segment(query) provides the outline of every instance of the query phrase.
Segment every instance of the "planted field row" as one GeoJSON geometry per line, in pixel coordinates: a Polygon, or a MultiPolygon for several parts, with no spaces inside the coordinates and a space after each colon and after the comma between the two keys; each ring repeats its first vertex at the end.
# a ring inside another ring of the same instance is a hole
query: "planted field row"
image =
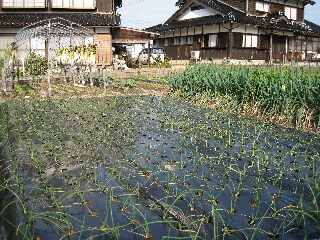
{"type": "MultiPolygon", "coordinates": [[[[24,239],[32,239],[37,236],[43,239],[59,239],[63,238],[84,239],[114,238],[119,239],[265,239],[269,238],[292,239],[308,239],[319,238],[320,224],[319,203],[320,199],[319,182],[320,149],[318,136],[299,132],[202,108],[160,97],[144,96],[124,96],[103,98],[9,102],[1,106],[1,124],[8,157],[2,160],[6,167],[1,174],[9,171],[10,177],[0,185],[1,189],[12,192],[16,197],[23,212],[22,216],[16,221],[7,218],[24,239]]],[[[2,206],[0,217],[4,219],[7,206],[2,206]]]]}
{"type": "Polygon", "coordinates": [[[263,67],[241,66],[230,65],[220,66],[213,64],[202,64],[191,66],[185,71],[171,79],[171,83],[172,91],[180,93],[182,97],[197,99],[205,97],[207,101],[214,100],[217,107],[228,108],[234,110],[243,111],[249,107],[253,112],[269,119],[280,117],[285,119],[286,124],[298,127],[307,127],[315,130],[319,127],[320,103],[320,71],[312,70],[306,70],[300,67],[263,67]]]}

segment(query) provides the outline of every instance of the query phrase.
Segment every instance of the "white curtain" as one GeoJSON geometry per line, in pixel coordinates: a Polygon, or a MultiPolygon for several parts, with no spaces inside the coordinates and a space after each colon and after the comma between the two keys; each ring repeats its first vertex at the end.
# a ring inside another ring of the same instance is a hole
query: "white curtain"
{"type": "Polygon", "coordinates": [[[187,44],[193,44],[193,36],[188,36],[187,39],[187,44]]]}
{"type": "Polygon", "coordinates": [[[250,48],[254,48],[258,47],[258,36],[256,35],[251,35],[245,34],[247,35],[243,35],[243,38],[242,47],[250,48]]]}
{"type": "Polygon", "coordinates": [[[179,37],[175,37],[174,40],[174,45],[179,45],[180,43],[180,38],[179,37]]]}
{"type": "Polygon", "coordinates": [[[211,34],[213,35],[209,35],[208,46],[209,47],[216,47],[217,45],[217,34],[211,34]]]}

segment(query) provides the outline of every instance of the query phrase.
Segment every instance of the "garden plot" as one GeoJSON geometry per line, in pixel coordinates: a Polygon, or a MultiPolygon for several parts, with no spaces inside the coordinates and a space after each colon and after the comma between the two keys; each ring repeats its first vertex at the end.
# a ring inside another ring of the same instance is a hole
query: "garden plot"
{"type": "Polygon", "coordinates": [[[16,197],[24,215],[17,222],[4,216],[9,205],[2,206],[1,215],[5,222],[11,222],[17,229],[21,238],[59,239],[63,238],[80,239],[142,239],[146,238],[159,239],[314,239],[320,237],[319,188],[319,169],[320,153],[319,136],[301,132],[198,107],[166,98],[150,96],[121,96],[121,97],[57,100],[36,100],[6,103],[1,106],[1,125],[8,157],[2,160],[8,167],[1,171],[10,171],[10,178],[1,184],[1,190],[10,190],[16,197]]]}

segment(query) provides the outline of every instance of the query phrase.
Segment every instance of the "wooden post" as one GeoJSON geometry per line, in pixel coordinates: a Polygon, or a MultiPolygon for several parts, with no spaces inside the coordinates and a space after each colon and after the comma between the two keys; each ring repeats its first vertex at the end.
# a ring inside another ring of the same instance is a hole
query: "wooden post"
{"type": "Polygon", "coordinates": [[[150,66],[150,36],[149,34],[148,48],[148,69],[150,66]]]}
{"type": "Polygon", "coordinates": [[[17,77],[17,80],[15,81],[19,82],[20,78],[19,76],[20,72],[19,64],[19,60],[17,57],[17,75],[16,73],[17,77]]]}
{"type": "Polygon", "coordinates": [[[24,63],[25,58],[22,58],[22,68],[23,76],[25,76],[25,61],[24,63]]]}
{"type": "Polygon", "coordinates": [[[87,65],[89,66],[89,71],[90,85],[91,89],[93,87],[92,74],[92,68],[91,64],[87,65]]]}
{"type": "Polygon", "coordinates": [[[106,90],[107,86],[107,76],[106,69],[104,66],[103,71],[103,78],[104,86],[104,90],[106,90]]]}
{"type": "Polygon", "coordinates": [[[270,51],[269,49],[270,55],[269,53],[270,57],[270,60],[269,60],[272,65],[273,61],[273,32],[271,32],[270,37],[270,51]]]}
{"type": "Polygon", "coordinates": [[[6,81],[5,70],[6,69],[2,68],[2,89],[5,93],[6,91],[6,81]]]}
{"type": "Polygon", "coordinates": [[[308,36],[305,36],[305,43],[304,41],[305,45],[305,50],[304,48],[305,55],[305,59],[304,59],[306,62],[307,58],[307,52],[308,40],[308,36]]]}
{"type": "Polygon", "coordinates": [[[295,46],[295,38],[293,35],[292,42],[292,46],[291,61],[291,65],[293,63],[295,55],[294,56],[295,46]]]}
{"type": "Polygon", "coordinates": [[[47,62],[48,68],[47,72],[48,88],[48,93],[50,97],[51,95],[51,84],[50,77],[51,79],[50,72],[50,33],[51,23],[49,19],[48,28],[48,32],[47,49],[47,59],[48,57],[47,62]]]}
{"type": "Polygon", "coordinates": [[[102,66],[103,78],[104,90],[106,90],[107,84],[106,77],[107,79],[106,69],[105,62],[102,56],[102,66]]]}
{"type": "Polygon", "coordinates": [[[11,74],[9,81],[7,81],[8,85],[7,83],[7,89],[10,93],[11,92],[13,88],[12,84],[13,86],[14,79],[14,75],[15,71],[14,68],[14,64],[15,58],[13,58],[12,63],[12,68],[10,72],[11,74]]]}
{"type": "Polygon", "coordinates": [[[75,87],[76,83],[76,78],[75,74],[76,70],[74,67],[74,65],[71,69],[71,77],[73,81],[75,87]]]}
{"type": "Polygon", "coordinates": [[[232,49],[232,32],[233,24],[231,21],[230,25],[228,37],[228,43],[227,56],[227,60],[231,59],[232,55],[231,57],[232,49]]]}
{"type": "Polygon", "coordinates": [[[61,66],[63,66],[62,69],[63,70],[64,82],[65,84],[67,81],[67,69],[65,65],[64,67],[61,63],[61,66]]]}
{"type": "Polygon", "coordinates": [[[285,58],[284,56],[283,62],[284,64],[287,63],[288,55],[288,37],[286,37],[286,41],[285,52],[285,58]]]}

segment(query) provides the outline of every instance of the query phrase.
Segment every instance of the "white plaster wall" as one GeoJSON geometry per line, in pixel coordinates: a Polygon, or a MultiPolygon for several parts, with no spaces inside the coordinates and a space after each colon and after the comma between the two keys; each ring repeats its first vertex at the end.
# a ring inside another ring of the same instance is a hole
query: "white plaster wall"
{"type": "Polygon", "coordinates": [[[99,27],[95,28],[95,33],[100,34],[110,33],[110,27],[99,27]]]}
{"type": "Polygon", "coordinates": [[[174,37],[178,37],[182,36],[181,33],[181,28],[177,28],[175,29],[174,30],[174,37]]]}
{"type": "Polygon", "coordinates": [[[293,36],[294,35],[293,32],[288,32],[284,31],[282,34],[282,35],[289,36],[293,36]]]}
{"type": "MultiPolygon", "coordinates": [[[[275,35],[288,36],[293,36],[293,32],[282,31],[278,31],[274,30],[272,33],[275,35]]],[[[270,33],[270,31],[267,32],[270,33]]]]}
{"type": "Polygon", "coordinates": [[[202,34],[202,27],[196,27],[195,30],[195,35],[200,34],[202,34]]]}
{"type": "Polygon", "coordinates": [[[173,31],[167,30],[169,31],[165,31],[165,36],[164,34],[165,38],[169,37],[173,37],[173,31]]]}
{"type": "Polygon", "coordinates": [[[258,27],[252,26],[247,26],[245,27],[246,33],[251,34],[258,34],[258,27]]]}
{"type": "MultiPolygon", "coordinates": [[[[222,24],[220,28],[220,32],[229,32],[230,24],[228,23],[226,24],[222,24]]],[[[234,24],[233,28],[236,27],[234,24]]]]}
{"type": "MultiPolygon", "coordinates": [[[[244,33],[251,34],[264,34],[264,31],[258,30],[258,27],[252,26],[247,26],[241,25],[237,27],[232,30],[232,32],[244,33]]],[[[230,27],[228,26],[227,26],[225,27],[230,27]]]]}
{"type": "MultiPolygon", "coordinates": [[[[187,28],[182,28],[181,31],[181,36],[187,36],[188,34],[187,28]]],[[[193,33],[193,32],[192,31],[192,33],[193,33]]]]}
{"type": "MultiPolygon", "coordinates": [[[[237,32],[244,33],[245,31],[245,26],[243,25],[241,25],[237,27],[235,25],[234,28],[232,31],[233,32],[237,32]]],[[[227,27],[229,28],[231,26],[226,25],[228,26],[224,26],[227,27]]]]}
{"type": "Polygon", "coordinates": [[[178,19],[179,21],[188,19],[202,17],[207,16],[216,15],[216,12],[210,11],[212,10],[205,9],[201,9],[193,11],[189,8],[181,15],[180,15],[178,19]]]}
{"type": "Polygon", "coordinates": [[[204,34],[211,33],[215,33],[219,32],[219,26],[217,25],[212,25],[210,26],[204,26],[203,29],[204,34]]]}
{"type": "Polygon", "coordinates": [[[189,27],[188,30],[188,35],[194,35],[194,27],[189,27]]]}

